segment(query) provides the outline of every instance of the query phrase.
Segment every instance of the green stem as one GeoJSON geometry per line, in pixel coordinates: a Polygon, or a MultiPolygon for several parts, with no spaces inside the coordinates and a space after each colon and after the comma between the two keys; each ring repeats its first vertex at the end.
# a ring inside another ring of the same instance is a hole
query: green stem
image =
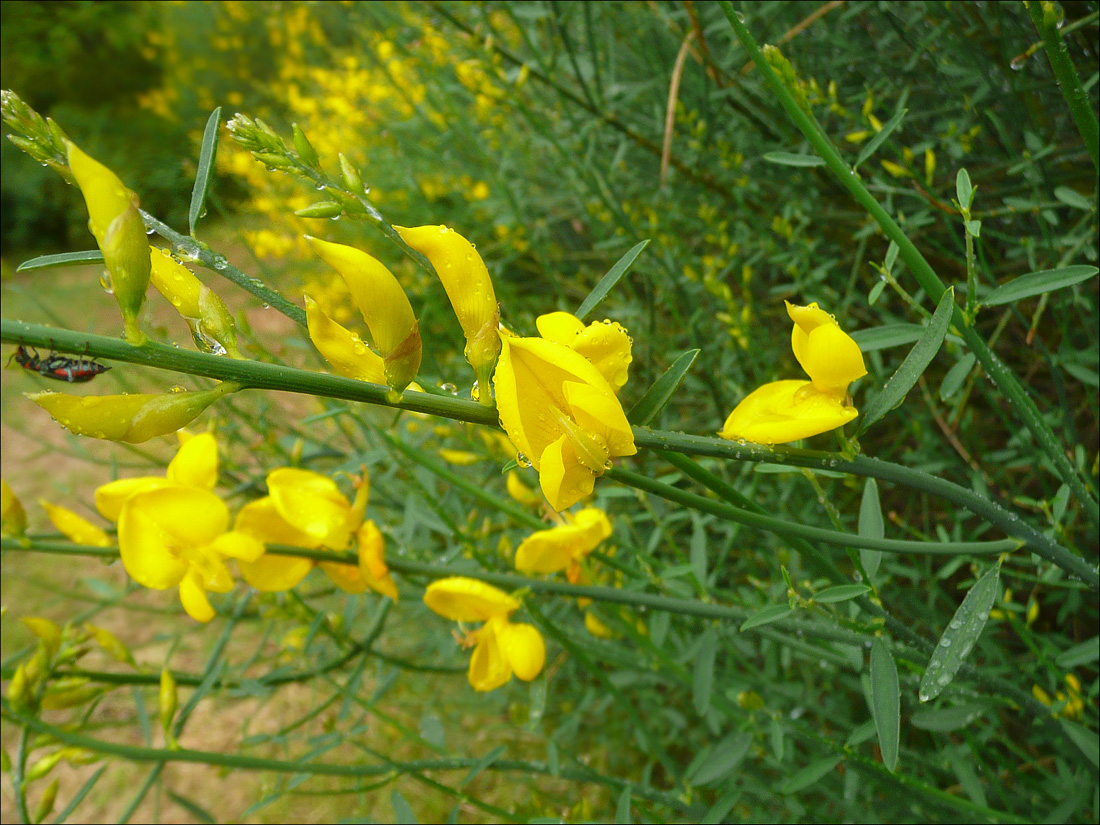
{"type": "MultiPolygon", "coordinates": [[[[835,147],[808,113],[802,109],[782,80],[777,76],[729,0],[721,0],[720,4],[738,39],[791,119],[853,197],[877,222],[887,237],[898,245],[901,257],[931,300],[938,303],[946,287],[914,244],[869,191],[857,174],[846,164],[835,147]]],[[[1069,485],[1075,496],[1082,502],[1089,521],[1095,526],[1100,526],[1100,505],[1066,455],[1065,449],[1015,375],[994,353],[975,328],[967,325],[963,311],[956,305],[953,309],[953,322],[986,372],[1031,432],[1062,480],[1069,485]]],[[[1096,570],[1089,568],[1089,574],[1094,590],[1100,585],[1096,570]]]]}
{"type": "MultiPolygon", "coordinates": [[[[396,770],[392,764],[381,765],[347,764],[271,759],[243,755],[188,749],[171,750],[127,745],[98,739],[49,724],[37,718],[15,711],[6,700],[0,701],[0,710],[6,718],[33,731],[65,744],[134,762],[207,764],[228,769],[355,778],[384,776],[396,770]]],[[[688,815],[701,816],[701,808],[685,804],[676,796],[633,783],[587,771],[563,769],[557,776],[574,781],[600,783],[620,789],[629,787],[632,795],[652,800],[688,815]]],[[[480,761],[474,758],[423,759],[398,764],[397,770],[408,772],[468,770],[480,761]]],[[[502,759],[490,764],[485,770],[551,775],[549,767],[541,763],[502,759]]]]}
{"type": "Polygon", "coordinates": [[[1084,89],[1077,71],[1068,53],[1062,33],[1058,29],[1058,19],[1053,2],[1024,2],[1031,18],[1042,39],[1043,45],[1076,126],[1087,148],[1095,169],[1100,170],[1100,127],[1087,93],[1084,89]]]}
{"type": "MultiPolygon", "coordinates": [[[[41,347],[155,367],[177,372],[235,381],[244,387],[309,394],[419,412],[490,426],[498,426],[496,412],[472,401],[407,391],[396,404],[386,399],[390,388],[351,379],[260,362],[235,360],[151,343],[136,348],[118,339],[5,319],[0,320],[0,342],[41,347]]],[[[1015,538],[1022,540],[1032,551],[1085,582],[1093,591],[1100,589],[1100,573],[1096,568],[997,503],[944,479],[896,464],[862,456],[847,460],[833,453],[733,442],[716,438],[635,427],[635,446],[718,458],[772,463],[839,471],[898,484],[947,499],[966,508],[1015,538]]]]}

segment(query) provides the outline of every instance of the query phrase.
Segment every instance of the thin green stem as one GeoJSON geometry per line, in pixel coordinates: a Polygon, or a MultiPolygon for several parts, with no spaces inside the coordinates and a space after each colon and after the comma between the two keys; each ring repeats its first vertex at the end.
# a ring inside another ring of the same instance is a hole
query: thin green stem
{"type": "MultiPolygon", "coordinates": [[[[431,414],[447,418],[498,427],[496,412],[472,401],[407,391],[399,402],[388,401],[388,387],[341,377],[264,363],[230,359],[149,342],[138,348],[117,339],[4,319],[0,321],[0,342],[43,347],[149,366],[223,380],[233,380],[245,387],[309,394],[431,414]]],[[[637,447],[739,460],[832,470],[887,481],[945,498],[970,510],[1009,535],[1022,540],[1032,551],[1087,583],[1092,590],[1100,590],[1100,571],[999,504],[951,482],[904,466],[861,456],[849,460],[832,453],[759,445],[637,427],[633,430],[637,447]]]]}
{"type": "MultiPolygon", "coordinates": [[[[721,0],[720,4],[738,39],[789,116],[833,173],[875,220],[888,238],[898,245],[901,257],[931,300],[938,303],[946,287],[916,246],[869,191],[858,175],[846,164],[833,144],[809,113],[803,110],[783,81],[778,77],[729,0],[721,0]]],[[[1068,459],[1064,447],[1018,379],[973,327],[966,324],[963,310],[956,305],[953,309],[953,321],[988,375],[1032,433],[1058,474],[1082,503],[1089,520],[1095,526],[1100,526],[1100,503],[1092,494],[1081,475],[1068,459]]],[[[1089,568],[1094,589],[1100,585],[1096,571],[1089,568]]]]}
{"type": "Polygon", "coordinates": [[[1071,60],[1058,24],[1060,19],[1058,10],[1053,2],[1040,2],[1030,0],[1024,3],[1031,18],[1042,39],[1043,45],[1073,119],[1089,153],[1095,169],[1100,170],[1100,127],[1087,93],[1084,89],[1076,68],[1071,60]]]}

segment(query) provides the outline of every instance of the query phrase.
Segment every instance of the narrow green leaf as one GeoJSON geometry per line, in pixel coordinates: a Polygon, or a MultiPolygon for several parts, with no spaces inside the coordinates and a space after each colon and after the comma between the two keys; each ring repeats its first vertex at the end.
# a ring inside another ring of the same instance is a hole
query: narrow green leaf
{"type": "Polygon", "coordinates": [[[973,196],[973,188],[966,168],[960,168],[957,174],[956,185],[956,190],[958,203],[965,209],[969,209],[971,205],[973,196]]]}
{"type": "Polygon", "coordinates": [[[1068,186],[1060,186],[1055,188],[1054,193],[1054,197],[1061,202],[1073,208],[1084,210],[1086,211],[1094,209],[1096,205],[1095,201],[1085,196],[1068,186]]]}
{"type": "Polygon", "coordinates": [[[628,413],[630,423],[637,426],[645,426],[656,416],[675,392],[700,352],[700,349],[691,349],[679,355],[669,368],[660,376],[628,413]]]}
{"type": "Polygon", "coordinates": [[[1094,277],[1100,271],[1097,267],[1089,265],[1076,265],[1067,267],[1030,273],[1014,279],[996,288],[981,301],[983,306],[994,306],[1009,303],[1074,285],[1094,277]]]}
{"type": "Polygon", "coordinates": [[[404,823],[408,825],[415,825],[418,821],[409,804],[396,788],[391,792],[391,801],[394,811],[395,818],[394,821],[398,823],[404,823]]]}
{"type": "Polygon", "coordinates": [[[1055,660],[1057,667],[1064,670],[1069,670],[1079,667],[1092,664],[1100,660],[1100,635],[1076,645],[1059,654],[1055,660]]]}
{"type": "Polygon", "coordinates": [[[627,786],[623,788],[618,800],[616,811],[615,821],[616,825],[631,825],[632,821],[631,812],[631,796],[630,787],[627,786]]]}
{"type": "Polygon", "coordinates": [[[717,825],[726,821],[730,812],[739,800],[742,793],[742,788],[736,787],[729,790],[719,798],[717,802],[700,818],[701,825],[717,825]]]}
{"type": "Polygon", "coordinates": [[[431,744],[441,749],[445,747],[445,732],[442,723],[437,715],[429,713],[424,715],[419,722],[420,734],[422,738],[431,744]]]}
{"type": "Polygon", "coordinates": [[[894,131],[898,128],[907,113],[907,109],[901,109],[868,141],[858,156],[852,168],[856,169],[875,152],[890,135],[894,131]]]}
{"type": "Polygon", "coordinates": [[[578,319],[583,320],[606,296],[619,280],[628,270],[650,241],[646,239],[638,243],[623,255],[602,278],[582,303],[575,314],[578,319]]]}
{"type": "Polygon", "coordinates": [[[213,171],[216,158],[221,107],[217,107],[211,114],[205,126],[198,162],[198,166],[189,209],[189,228],[191,236],[194,238],[198,221],[205,213],[205,204],[213,177],[213,171]]]}
{"type": "Polygon", "coordinates": [[[892,272],[894,266],[897,258],[900,252],[900,248],[896,242],[892,241],[891,242],[888,247],[884,260],[884,267],[888,272],[892,272]]]}
{"type": "Polygon", "coordinates": [[[866,585],[858,584],[842,585],[828,588],[814,595],[814,602],[821,604],[826,604],[842,602],[855,598],[868,592],[872,589],[866,585]]]}
{"type": "Polygon", "coordinates": [[[1067,735],[1095,767],[1100,767],[1100,737],[1097,733],[1071,721],[1062,719],[1059,723],[1067,735]]]}
{"type": "Polygon", "coordinates": [[[101,263],[105,260],[99,249],[40,256],[29,260],[21,264],[16,271],[21,272],[53,268],[101,263]]]}
{"type": "Polygon", "coordinates": [[[868,305],[873,306],[877,301],[881,295],[886,285],[885,279],[880,280],[873,286],[868,295],[868,305]]]}
{"type": "Polygon", "coordinates": [[[983,785],[972,764],[973,760],[972,752],[963,748],[948,749],[945,754],[952,769],[958,779],[961,786],[971,801],[978,805],[985,807],[988,803],[983,785]]]}
{"type": "Polygon", "coordinates": [[[915,712],[909,720],[910,724],[919,729],[936,732],[947,732],[960,729],[968,725],[982,715],[986,708],[980,705],[961,705],[947,708],[925,708],[915,712]]]}
{"type": "Polygon", "coordinates": [[[997,595],[1000,567],[999,563],[978,580],[968,593],[950,621],[931,657],[921,681],[919,695],[920,701],[925,702],[937,697],[952,680],[984,628],[997,595]]]}
{"type": "Polygon", "coordinates": [[[500,758],[506,751],[506,745],[501,745],[491,751],[471,766],[470,770],[459,786],[461,788],[465,786],[484,770],[500,758]]]}
{"type": "Polygon", "coordinates": [[[1074,363],[1063,363],[1062,365],[1065,371],[1084,384],[1094,387],[1100,387],[1100,374],[1080,364],[1074,363]]]}
{"type": "MultiPolygon", "coordinates": [[[[861,503],[858,526],[858,536],[879,539],[884,538],[884,524],[876,479],[868,478],[865,483],[861,503]]],[[[869,579],[873,582],[881,563],[882,553],[878,551],[862,548],[859,552],[861,564],[869,579]]]]}
{"type": "Polygon", "coordinates": [[[781,152],[770,152],[763,155],[763,159],[771,163],[787,166],[804,167],[813,167],[825,165],[826,161],[821,157],[816,155],[781,152]]]}
{"type": "Polygon", "coordinates": [[[104,765],[99,768],[81,787],[69,802],[67,806],[59,813],[53,821],[55,825],[62,825],[72,813],[79,805],[96,784],[108,766],[104,765]]]}
{"type": "Polygon", "coordinates": [[[746,620],[740,627],[741,631],[778,621],[790,615],[793,611],[789,605],[784,604],[782,605],[771,605],[764,608],[746,620]]]}
{"type": "Polygon", "coordinates": [[[708,712],[710,705],[717,648],[717,635],[714,627],[708,627],[702,635],[701,643],[694,662],[693,685],[693,700],[695,709],[700,716],[704,716],[708,712]]]}
{"type": "Polygon", "coordinates": [[[851,336],[857,343],[863,353],[909,344],[919,340],[925,329],[922,325],[904,323],[885,325],[852,332],[851,336]]]}
{"type": "Polygon", "coordinates": [[[197,820],[202,823],[214,824],[218,821],[211,813],[197,803],[169,789],[168,788],[167,794],[173,801],[188,812],[197,820]]]}
{"type": "Polygon", "coordinates": [[[845,747],[852,747],[861,743],[875,736],[876,730],[875,719],[870,719],[856,727],[851,733],[845,743],[845,747]]]}
{"type": "Polygon", "coordinates": [[[691,774],[687,781],[694,786],[701,786],[722,779],[732,772],[748,753],[754,740],[752,734],[747,732],[736,732],[728,735],[716,745],[711,753],[698,769],[691,774]]]}
{"type": "Polygon", "coordinates": [[[791,794],[796,793],[812,785],[831,772],[842,760],[843,756],[831,756],[815,761],[798,771],[779,787],[779,792],[783,794],[791,794]]]}
{"type": "Polygon", "coordinates": [[[949,287],[943,294],[928,326],[895,373],[887,382],[880,393],[871,400],[864,410],[859,432],[864,432],[894,408],[900,405],[940,348],[951,322],[954,305],[954,289],[949,287]]]}
{"type": "Polygon", "coordinates": [[[886,643],[877,637],[872,644],[870,659],[870,674],[872,693],[872,710],[884,765],[892,774],[896,769],[899,751],[900,721],[900,692],[898,675],[896,665],[886,643]]]}
{"type": "Polygon", "coordinates": [[[949,370],[942,381],[939,393],[941,400],[947,400],[955,395],[959,390],[976,363],[976,356],[972,353],[967,353],[949,370]]]}
{"type": "Polygon", "coordinates": [[[695,576],[701,587],[706,587],[707,571],[707,550],[706,533],[700,520],[696,516],[693,520],[693,530],[690,542],[690,560],[695,576]]]}

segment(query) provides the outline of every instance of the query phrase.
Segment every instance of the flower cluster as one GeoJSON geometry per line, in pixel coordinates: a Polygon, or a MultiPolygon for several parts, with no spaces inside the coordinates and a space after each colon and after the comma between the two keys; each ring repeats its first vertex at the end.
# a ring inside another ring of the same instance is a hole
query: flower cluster
{"type": "Polygon", "coordinates": [[[851,403],[848,391],[849,384],[867,373],[859,345],[840,328],[834,317],[820,309],[816,303],[803,307],[788,303],[787,312],[793,322],[792,345],[796,358],[811,380],[783,380],[764,385],[745,398],[728,417],[719,435],[724,438],[767,444],[787,443],[835,429],[856,418],[859,412],[851,403]]]}

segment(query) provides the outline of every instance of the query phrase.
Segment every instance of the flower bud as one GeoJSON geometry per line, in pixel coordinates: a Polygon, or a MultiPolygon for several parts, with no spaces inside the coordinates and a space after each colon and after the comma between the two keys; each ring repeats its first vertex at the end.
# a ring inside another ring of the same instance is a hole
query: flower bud
{"type": "Polygon", "coordinates": [[[336,218],[343,214],[343,207],[339,203],[332,201],[320,201],[312,204],[296,211],[294,214],[299,217],[308,218],[336,218]]]}
{"type": "Polygon", "coordinates": [[[159,689],[159,719],[166,736],[170,736],[172,723],[174,719],[178,705],[178,689],[176,680],[170,669],[164,668],[161,673],[159,689]]]}
{"type": "Polygon", "coordinates": [[[224,353],[234,358],[243,358],[237,347],[236,326],[230,312],[218,295],[205,285],[186,267],[174,259],[168,250],[151,248],[151,283],[176,309],[187,322],[197,346],[204,352],[224,353]]]}
{"type": "Polygon", "coordinates": [[[341,169],[341,174],[344,184],[348,191],[358,195],[365,193],[364,185],[361,177],[358,171],[352,163],[340,152],[339,158],[341,169]]]}
{"type": "Polygon", "coordinates": [[[232,382],[223,382],[211,390],[172,393],[99,396],[75,396],[62,393],[46,392],[25,395],[31,400],[48,411],[58,422],[77,435],[131,443],[141,443],[153,437],[175,432],[190,423],[217,399],[240,389],[240,385],[232,382]]]}
{"type": "Polygon", "coordinates": [[[68,160],[74,177],[84,196],[89,213],[89,226],[104,257],[112,291],[123,315],[127,341],[135,346],[144,343],[145,337],[138,325],[138,316],[144,302],[150,274],[149,243],[138,207],[138,198],[110,169],[91,158],[74,144],[68,142],[68,160]]]}
{"type": "Polygon", "coordinates": [[[27,524],[25,510],[5,480],[0,479],[0,533],[5,536],[22,536],[25,532],[27,524]]]}
{"type": "Polygon", "coordinates": [[[47,501],[40,499],[39,504],[43,507],[54,526],[64,535],[76,544],[88,546],[108,547],[114,545],[109,536],[100,528],[69,509],[52,504],[47,501]]]}
{"type": "Polygon", "coordinates": [[[307,166],[316,169],[319,165],[319,158],[317,152],[309,141],[303,130],[296,124],[292,124],[293,142],[299,160],[307,166]]]}
{"type": "Polygon", "coordinates": [[[33,814],[32,821],[37,825],[45,820],[53,810],[59,788],[59,780],[55,778],[46,789],[41,796],[33,814]]]}

